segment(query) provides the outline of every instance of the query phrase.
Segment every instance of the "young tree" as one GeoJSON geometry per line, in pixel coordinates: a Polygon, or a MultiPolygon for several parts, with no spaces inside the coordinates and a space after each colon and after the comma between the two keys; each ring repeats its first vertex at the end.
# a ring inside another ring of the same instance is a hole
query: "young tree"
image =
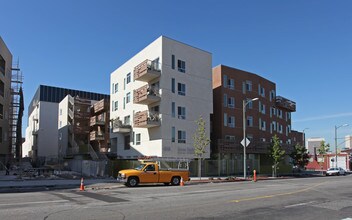
{"type": "Polygon", "coordinates": [[[327,153],[330,148],[330,145],[329,144],[325,144],[325,141],[321,141],[320,146],[317,150],[319,155],[323,155],[327,153]]]}
{"type": "Polygon", "coordinates": [[[194,148],[194,153],[198,160],[198,175],[201,180],[201,162],[203,158],[204,160],[204,155],[206,152],[205,148],[209,145],[210,141],[210,140],[207,136],[205,130],[205,122],[201,115],[198,120],[196,122],[197,126],[198,126],[196,131],[193,136],[194,144],[193,142],[194,148]]]}
{"type": "Polygon", "coordinates": [[[269,152],[269,156],[273,159],[273,177],[276,177],[277,175],[277,169],[279,169],[279,164],[283,159],[285,154],[285,150],[283,150],[280,144],[280,141],[276,134],[273,138],[273,142],[269,152]]]}
{"type": "Polygon", "coordinates": [[[290,156],[293,160],[293,165],[296,166],[297,166],[302,169],[308,164],[309,160],[309,156],[306,148],[298,144],[296,144],[293,151],[290,156]]]}

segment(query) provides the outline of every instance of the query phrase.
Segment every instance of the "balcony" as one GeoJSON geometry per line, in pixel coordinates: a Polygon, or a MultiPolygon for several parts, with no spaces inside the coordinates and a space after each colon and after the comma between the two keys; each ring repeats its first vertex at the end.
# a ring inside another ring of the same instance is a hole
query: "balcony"
{"type": "Polygon", "coordinates": [[[100,131],[94,131],[90,132],[90,139],[91,141],[98,140],[96,141],[103,140],[104,140],[105,136],[104,138],[104,133],[100,131]]]}
{"type": "Polygon", "coordinates": [[[161,125],[160,116],[159,112],[151,112],[146,110],[146,111],[141,112],[137,112],[134,117],[134,127],[148,128],[160,126],[161,125]]]}
{"type": "Polygon", "coordinates": [[[38,135],[39,130],[33,130],[32,133],[32,135],[38,135]]]}
{"type": "Polygon", "coordinates": [[[160,77],[161,73],[160,65],[158,62],[147,60],[146,60],[134,68],[134,79],[137,80],[141,81],[148,82],[156,78],[160,77]]]}
{"type": "Polygon", "coordinates": [[[92,108],[93,112],[93,113],[97,113],[106,109],[108,109],[107,104],[104,99],[102,100],[101,100],[95,103],[92,108]]]}
{"type": "Polygon", "coordinates": [[[296,103],[283,97],[279,96],[277,96],[276,99],[276,106],[282,108],[283,108],[287,110],[290,112],[295,112],[296,110],[296,103]]]}
{"type": "Polygon", "coordinates": [[[146,85],[138,89],[134,90],[134,96],[133,100],[135,104],[144,104],[148,105],[152,103],[160,101],[160,99],[159,88],[157,87],[146,85]]]}
{"type": "Polygon", "coordinates": [[[122,121],[118,119],[116,119],[112,121],[112,129],[113,133],[127,133],[131,132],[131,125],[122,123],[122,121]]]}
{"type": "Polygon", "coordinates": [[[95,116],[91,117],[90,120],[90,126],[99,125],[105,125],[105,120],[104,113],[103,115],[95,116]]]}

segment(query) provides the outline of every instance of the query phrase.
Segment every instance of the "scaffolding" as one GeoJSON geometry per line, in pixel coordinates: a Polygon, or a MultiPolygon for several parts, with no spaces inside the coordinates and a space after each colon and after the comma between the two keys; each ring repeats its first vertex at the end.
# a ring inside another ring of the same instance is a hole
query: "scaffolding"
{"type": "Polygon", "coordinates": [[[21,99],[21,95],[23,97],[22,91],[23,77],[22,73],[19,67],[19,59],[16,64],[14,64],[12,68],[11,83],[11,98],[9,116],[9,121],[10,125],[9,132],[9,140],[10,138],[9,150],[11,158],[15,158],[18,160],[22,158],[22,137],[21,133],[22,127],[23,102],[21,99]],[[18,137],[20,133],[20,137],[18,137]]]}

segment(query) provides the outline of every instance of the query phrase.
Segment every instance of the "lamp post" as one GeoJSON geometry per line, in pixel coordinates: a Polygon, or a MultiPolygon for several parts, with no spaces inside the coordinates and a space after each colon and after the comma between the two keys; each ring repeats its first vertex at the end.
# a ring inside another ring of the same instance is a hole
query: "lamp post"
{"type": "Polygon", "coordinates": [[[337,161],[337,129],[339,128],[348,126],[348,124],[342,124],[344,125],[336,126],[335,124],[335,168],[338,168],[337,161]]]}
{"type": "Polygon", "coordinates": [[[246,160],[246,149],[247,145],[246,140],[246,106],[250,103],[259,99],[260,98],[252,98],[254,99],[247,100],[243,100],[243,133],[244,141],[243,152],[244,172],[244,179],[246,179],[246,171],[247,167],[246,160]]]}

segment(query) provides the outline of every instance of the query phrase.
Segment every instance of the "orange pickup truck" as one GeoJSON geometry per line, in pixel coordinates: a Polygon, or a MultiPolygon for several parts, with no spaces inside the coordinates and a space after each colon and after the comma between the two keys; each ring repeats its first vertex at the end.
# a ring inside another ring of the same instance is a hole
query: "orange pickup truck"
{"type": "Polygon", "coordinates": [[[189,170],[184,170],[176,169],[178,170],[170,169],[159,169],[159,164],[155,162],[146,162],[133,169],[121,170],[118,174],[117,180],[126,184],[125,186],[134,187],[141,183],[163,183],[166,185],[180,185],[181,177],[183,181],[190,181],[189,174],[189,170]]]}

